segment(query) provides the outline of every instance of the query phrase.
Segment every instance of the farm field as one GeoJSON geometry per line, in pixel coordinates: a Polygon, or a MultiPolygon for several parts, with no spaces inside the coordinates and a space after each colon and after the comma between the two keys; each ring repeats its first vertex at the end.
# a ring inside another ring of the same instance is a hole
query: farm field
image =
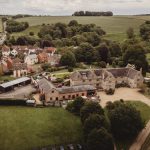
{"type": "Polygon", "coordinates": [[[42,25],[43,23],[48,24],[53,24],[59,22],[65,23],[69,23],[70,20],[77,20],[79,23],[84,24],[94,23],[95,24],[98,26],[101,26],[107,33],[108,34],[104,36],[105,38],[120,41],[126,39],[126,31],[129,27],[133,27],[135,31],[135,32],[138,36],[139,26],[146,20],[150,20],[150,16],[122,16],[104,17],[84,17],[66,16],[44,16],[40,17],[29,17],[18,19],[16,20],[19,21],[25,21],[29,22],[30,28],[26,30],[21,33],[14,34],[12,35],[17,36],[20,34],[24,35],[28,35],[31,30],[33,30],[37,36],[38,31],[40,28],[41,27],[37,25],[42,25]]]}
{"type": "Polygon", "coordinates": [[[0,32],[2,32],[2,21],[0,16],[0,32]]]}
{"type": "Polygon", "coordinates": [[[56,144],[67,144],[68,142],[73,143],[80,142],[80,141],[82,137],[82,130],[81,126],[80,119],[75,116],[74,116],[63,109],[59,108],[38,108],[16,107],[0,107],[0,128],[3,130],[0,130],[0,150],[24,150],[28,149],[28,150],[40,147],[45,146],[56,144]]]}

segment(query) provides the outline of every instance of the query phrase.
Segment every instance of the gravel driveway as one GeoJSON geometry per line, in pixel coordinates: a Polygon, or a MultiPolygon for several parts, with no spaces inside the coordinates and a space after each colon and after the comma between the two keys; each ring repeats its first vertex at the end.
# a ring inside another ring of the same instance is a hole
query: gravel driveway
{"type": "Polygon", "coordinates": [[[139,92],[138,91],[139,89],[123,88],[119,88],[115,91],[114,95],[106,95],[105,92],[98,92],[99,97],[100,95],[101,101],[100,103],[103,108],[109,100],[110,101],[114,102],[114,101],[122,99],[128,101],[126,100],[136,101],[140,101],[145,103],[150,106],[150,99],[145,96],[139,92]]]}

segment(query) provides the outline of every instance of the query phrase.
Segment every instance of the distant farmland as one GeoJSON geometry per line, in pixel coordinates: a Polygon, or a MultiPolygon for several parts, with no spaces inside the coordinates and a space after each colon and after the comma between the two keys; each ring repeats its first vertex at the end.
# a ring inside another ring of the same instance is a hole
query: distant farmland
{"type": "Polygon", "coordinates": [[[2,21],[0,16],[0,32],[2,32],[2,21]]]}
{"type": "MultiPolygon", "coordinates": [[[[36,35],[39,29],[41,28],[38,26],[44,24],[42,23],[49,24],[53,24],[59,22],[65,23],[69,23],[70,20],[77,20],[79,23],[84,24],[88,24],[93,23],[97,25],[97,26],[101,26],[107,33],[107,34],[105,37],[109,39],[120,41],[124,40],[126,37],[126,31],[129,27],[133,27],[137,35],[139,34],[139,26],[146,20],[150,20],[150,16],[122,16],[104,17],[84,17],[66,16],[56,16],[58,17],[50,16],[44,16],[40,17],[29,17],[18,19],[16,20],[21,21],[28,21],[33,31],[34,31],[36,35]]],[[[22,33],[19,34],[23,35],[28,35],[31,30],[30,28],[28,29],[22,33]]],[[[16,36],[20,35],[17,33],[18,34],[13,34],[16,36]]]]}

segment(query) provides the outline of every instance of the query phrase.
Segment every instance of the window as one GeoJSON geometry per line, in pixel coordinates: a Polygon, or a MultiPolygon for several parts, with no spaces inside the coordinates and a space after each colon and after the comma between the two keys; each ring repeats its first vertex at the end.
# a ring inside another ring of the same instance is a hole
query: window
{"type": "Polygon", "coordinates": [[[69,95],[68,97],[70,100],[71,96],[71,95],[69,95]]]}
{"type": "Polygon", "coordinates": [[[51,92],[54,93],[54,91],[51,92]]]}
{"type": "Polygon", "coordinates": [[[51,97],[50,100],[53,100],[51,97]]]}
{"type": "Polygon", "coordinates": [[[93,80],[90,79],[89,81],[91,82],[93,80]]]}
{"type": "Polygon", "coordinates": [[[75,97],[75,95],[72,95],[73,100],[75,97]]]}
{"type": "Polygon", "coordinates": [[[58,97],[56,97],[56,100],[58,100],[58,97]]]}
{"type": "Polygon", "coordinates": [[[85,80],[82,81],[85,82],[85,80]]]}
{"type": "Polygon", "coordinates": [[[65,99],[65,96],[63,96],[63,99],[65,99]]]}
{"type": "Polygon", "coordinates": [[[84,96],[84,93],[82,93],[82,96],[84,96]]]}
{"type": "Polygon", "coordinates": [[[79,94],[76,94],[77,97],[79,97],[79,94]]]}

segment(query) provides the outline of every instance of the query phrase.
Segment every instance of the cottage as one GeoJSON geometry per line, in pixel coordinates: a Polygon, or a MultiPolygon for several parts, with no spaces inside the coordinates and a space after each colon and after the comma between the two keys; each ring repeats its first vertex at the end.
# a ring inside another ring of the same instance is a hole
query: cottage
{"type": "Polygon", "coordinates": [[[2,48],[2,56],[5,57],[9,57],[10,53],[10,48],[8,46],[4,45],[2,48]]]}
{"type": "Polygon", "coordinates": [[[25,63],[27,63],[27,65],[33,65],[37,63],[38,63],[38,58],[36,54],[30,54],[32,55],[27,55],[24,60],[25,63]]]}
{"type": "Polygon", "coordinates": [[[20,63],[22,62],[18,63],[14,63],[13,66],[13,76],[16,77],[26,76],[28,72],[27,65],[26,63],[20,63]]]}
{"type": "Polygon", "coordinates": [[[55,54],[48,57],[48,63],[52,64],[51,65],[51,66],[55,66],[59,65],[61,57],[61,55],[57,54],[55,54]]]}
{"type": "Polygon", "coordinates": [[[43,52],[38,54],[38,59],[39,63],[44,63],[48,62],[48,57],[49,57],[47,53],[43,52]]]}
{"type": "Polygon", "coordinates": [[[44,78],[42,79],[38,82],[38,84],[39,90],[41,95],[44,95],[45,102],[48,103],[54,101],[70,100],[80,96],[82,96],[95,95],[96,93],[96,88],[91,85],[88,85],[84,86],[86,85],[72,86],[66,86],[58,88],[56,87],[49,81],[45,78],[44,78]]]}
{"type": "Polygon", "coordinates": [[[56,48],[54,47],[45,47],[44,50],[49,56],[53,56],[55,53],[56,52],[56,48]]]}

